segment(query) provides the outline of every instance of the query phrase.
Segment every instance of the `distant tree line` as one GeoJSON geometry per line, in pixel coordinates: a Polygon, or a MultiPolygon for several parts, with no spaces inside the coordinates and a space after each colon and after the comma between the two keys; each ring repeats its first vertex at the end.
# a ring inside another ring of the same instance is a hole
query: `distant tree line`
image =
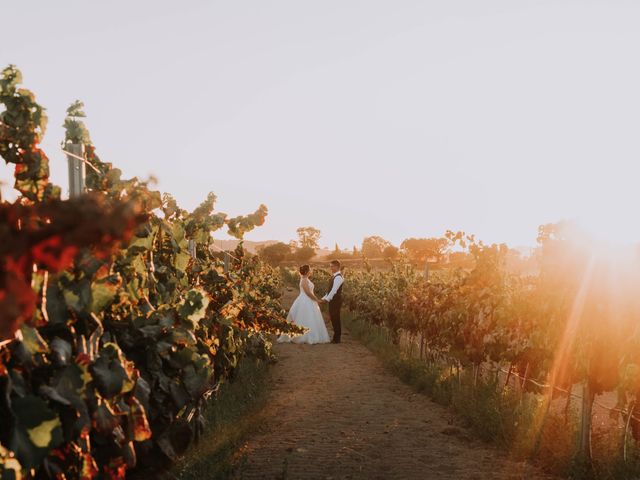
{"type": "Polygon", "coordinates": [[[258,251],[259,256],[270,264],[275,265],[279,264],[285,261],[295,261],[303,263],[309,261],[316,256],[316,251],[319,247],[319,240],[321,237],[321,231],[314,227],[301,227],[297,229],[298,241],[294,240],[288,243],[280,242],[261,247],[258,251]]]}
{"type": "MultiPolygon", "coordinates": [[[[350,259],[377,259],[392,260],[402,255],[415,264],[436,263],[442,263],[448,255],[458,260],[464,260],[457,253],[449,251],[450,243],[445,237],[419,238],[409,238],[404,240],[399,247],[379,236],[370,236],[363,239],[360,249],[355,246],[350,250],[343,250],[336,244],[334,250],[326,257],[343,260],[350,259]]],[[[293,261],[301,263],[308,262],[316,257],[322,232],[313,226],[297,228],[298,239],[288,243],[280,242],[259,248],[259,255],[266,261],[273,265],[288,261],[293,261]]]]}

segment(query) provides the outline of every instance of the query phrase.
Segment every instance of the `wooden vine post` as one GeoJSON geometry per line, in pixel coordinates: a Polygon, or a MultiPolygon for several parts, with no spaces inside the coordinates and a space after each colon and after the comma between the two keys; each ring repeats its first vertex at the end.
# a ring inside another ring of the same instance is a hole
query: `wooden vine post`
{"type": "Polygon", "coordinates": [[[625,428],[623,438],[623,459],[625,463],[628,462],[628,437],[630,424],[634,414],[635,406],[635,401],[630,404],[627,418],[625,422],[625,428]]]}
{"type": "Polygon", "coordinates": [[[188,242],[188,251],[190,255],[193,259],[197,259],[197,250],[196,241],[193,239],[189,239],[188,242]]]}
{"type": "Polygon", "coordinates": [[[580,458],[586,467],[590,467],[592,458],[591,453],[591,435],[592,413],[595,396],[592,388],[588,379],[586,379],[584,385],[582,399],[581,425],[579,443],[579,452],[580,458]]]}
{"type": "Polygon", "coordinates": [[[85,150],[85,146],[82,144],[66,144],[65,149],[73,155],[67,155],[68,163],[69,185],[69,197],[74,198],[80,196],[85,190],[85,183],[86,173],[85,162],[80,158],[84,158],[85,150]]]}

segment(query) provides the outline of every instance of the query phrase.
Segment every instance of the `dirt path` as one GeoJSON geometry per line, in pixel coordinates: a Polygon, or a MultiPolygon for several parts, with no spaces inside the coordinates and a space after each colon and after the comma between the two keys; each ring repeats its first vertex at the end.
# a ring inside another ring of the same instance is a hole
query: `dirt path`
{"type": "Polygon", "coordinates": [[[528,466],[508,460],[498,451],[475,439],[463,429],[453,425],[453,415],[444,408],[417,394],[386,371],[376,357],[346,333],[340,345],[276,345],[275,350],[280,360],[270,371],[272,389],[263,416],[264,422],[245,443],[239,455],[244,457],[240,478],[249,479],[485,479],[547,478],[528,466]]]}

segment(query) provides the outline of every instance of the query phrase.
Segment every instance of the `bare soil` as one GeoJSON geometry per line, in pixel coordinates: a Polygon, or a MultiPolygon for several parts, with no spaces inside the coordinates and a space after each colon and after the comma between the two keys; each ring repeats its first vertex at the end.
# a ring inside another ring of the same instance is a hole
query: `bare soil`
{"type": "MultiPolygon", "coordinates": [[[[443,407],[432,402],[425,395],[417,394],[388,372],[374,355],[351,337],[346,331],[341,344],[309,345],[279,344],[274,347],[279,360],[270,372],[270,397],[261,416],[262,422],[235,454],[239,478],[250,479],[537,479],[550,478],[527,464],[510,460],[506,454],[476,439],[457,423],[453,414],[443,407]]],[[[288,291],[285,301],[289,301],[297,292],[288,291]]]]}

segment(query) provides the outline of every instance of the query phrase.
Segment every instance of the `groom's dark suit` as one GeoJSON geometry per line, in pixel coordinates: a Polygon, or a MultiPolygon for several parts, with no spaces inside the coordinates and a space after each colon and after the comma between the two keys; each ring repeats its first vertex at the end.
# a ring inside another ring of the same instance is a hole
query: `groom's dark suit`
{"type": "Polygon", "coordinates": [[[328,301],[330,318],[334,333],[333,338],[333,342],[340,342],[341,336],[341,318],[340,314],[342,305],[342,289],[344,282],[341,272],[338,272],[332,276],[329,288],[329,293],[324,298],[328,301]],[[334,291],[335,284],[339,284],[338,289],[334,291]],[[330,295],[334,292],[333,296],[330,295]]]}

